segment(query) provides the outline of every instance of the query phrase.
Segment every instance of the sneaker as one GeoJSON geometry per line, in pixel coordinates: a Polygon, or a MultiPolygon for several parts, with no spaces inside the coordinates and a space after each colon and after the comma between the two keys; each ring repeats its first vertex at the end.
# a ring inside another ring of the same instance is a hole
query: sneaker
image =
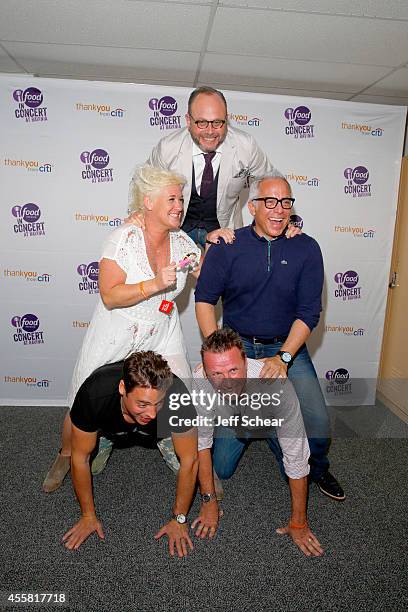
{"type": "Polygon", "coordinates": [[[336,479],[331,473],[327,471],[316,482],[319,489],[323,494],[335,500],[339,501],[343,501],[346,497],[346,496],[341,486],[336,479]]]}
{"type": "Polygon", "coordinates": [[[91,463],[91,471],[92,475],[97,475],[101,473],[104,469],[107,463],[112,451],[113,447],[113,443],[109,440],[103,437],[100,437],[99,442],[98,452],[97,454],[91,463]]]}
{"type": "Polygon", "coordinates": [[[61,485],[66,475],[70,469],[70,457],[61,455],[59,452],[55,460],[47,474],[45,479],[42,485],[43,491],[48,493],[57,490],[61,485]]]}

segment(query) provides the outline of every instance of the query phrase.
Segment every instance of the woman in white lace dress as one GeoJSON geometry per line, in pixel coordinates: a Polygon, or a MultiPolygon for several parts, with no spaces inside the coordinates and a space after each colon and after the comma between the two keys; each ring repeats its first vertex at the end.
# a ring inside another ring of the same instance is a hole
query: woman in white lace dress
{"type": "MultiPolygon", "coordinates": [[[[71,407],[80,386],[95,369],[103,365],[124,359],[135,350],[153,350],[165,357],[174,373],[184,379],[191,376],[175,298],[183,290],[189,271],[196,277],[199,273],[201,250],[180,228],[183,216],[183,203],[182,190],[185,183],[184,177],[168,171],[148,166],[137,168],[132,181],[132,210],[144,214],[144,229],[126,223],[110,234],[103,247],[99,270],[99,282],[100,296],[76,363],[69,393],[68,402],[71,407]]],[[[64,421],[61,449],[43,484],[43,489],[49,493],[59,487],[69,468],[71,431],[71,420],[68,412],[64,421]]],[[[233,231],[224,228],[210,233],[208,239],[215,242],[221,236],[229,243],[233,238],[233,231]]]]}

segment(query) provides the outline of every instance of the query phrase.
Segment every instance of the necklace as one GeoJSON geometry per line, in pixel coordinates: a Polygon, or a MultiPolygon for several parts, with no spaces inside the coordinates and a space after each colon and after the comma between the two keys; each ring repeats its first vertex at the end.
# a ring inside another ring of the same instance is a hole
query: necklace
{"type": "Polygon", "coordinates": [[[164,267],[169,264],[170,256],[170,235],[168,234],[164,241],[158,246],[153,245],[151,238],[146,230],[144,230],[145,243],[146,247],[146,252],[150,267],[154,275],[156,275],[158,270],[164,267]]]}
{"type": "MultiPolygon", "coordinates": [[[[169,265],[170,261],[170,234],[168,234],[164,244],[163,243],[156,247],[152,244],[151,238],[146,230],[144,231],[145,242],[146,248],[146,252],[150,267],[154,275],[157,276],[157,271],[169,265]]],[[[174,306],[174,302],[166,299],[166,290],[163,293],[163,298],[159,307],[159,311],[166,315],[170,315],[174,306]]]]}

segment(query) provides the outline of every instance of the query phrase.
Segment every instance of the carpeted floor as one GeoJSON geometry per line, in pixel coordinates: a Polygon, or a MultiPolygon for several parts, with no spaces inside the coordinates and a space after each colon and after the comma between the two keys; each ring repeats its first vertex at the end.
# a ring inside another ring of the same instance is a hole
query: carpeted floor
{"type": "MultiPolygon", "coordinates": [[[[215,541],[195,541],[195,549],[187,559],[170,558],[164,541],[156,542],[152,536],[169,517],[173,500],[175,479],[166,467],[157,451],[134,448],[114,451],[105,471],[94,480],[97,509],[105,531],[105,542],[93,535],[77,552],[67,551],[61,544],[61,536],[78,518],[78,508],[69,476],[59,491],[48,495],[42,492],[41,483],[57,449],[64,410],[59,408],[0,408],[2,475],[1,498],[2,531],[1,544],[1,592],[65,592],[69,599],[69,610],[90,612],[171,611],[177,612],[263,610],[291,611],[368,610],[403,610],[408,608],[408,494],[408,430],[392,415],[380,424],[382,439],[365,438],[335,439],[330,454],[333,472],[345,488],[348,497],[344,503],[334,502],[321,495],[313,484],[310,491],[309,522],[325,550],[323,558],[307,559],[286,537],[277,535],[274,529],[287,523],[290,495],[265,442],[253,442],[232,479],[225,484],[224,517],[215,541]]],[[[62,610],[56,606],[7,607],[0,610],[62,610]]],[[[338,412],[334,417],[339,432],[342,424],[338,412]]],[[[197,513],[196,503],[189,516],[197,513]]]]}

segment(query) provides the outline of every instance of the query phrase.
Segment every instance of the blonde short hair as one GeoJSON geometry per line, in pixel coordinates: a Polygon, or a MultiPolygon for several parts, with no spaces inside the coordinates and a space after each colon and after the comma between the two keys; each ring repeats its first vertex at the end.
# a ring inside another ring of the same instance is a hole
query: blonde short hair
{"type": "Polygon", "coordinates": [[[187,182],[184,176],[175,172],[148,165],[144,165],[136,168],[130,184],[129,197],[129,212],[144,212],[144,205],[143,201],[145,196],[153,197],[158,194],[163,187],[171,185],[179,185],[184,186],[187,182]]]}

